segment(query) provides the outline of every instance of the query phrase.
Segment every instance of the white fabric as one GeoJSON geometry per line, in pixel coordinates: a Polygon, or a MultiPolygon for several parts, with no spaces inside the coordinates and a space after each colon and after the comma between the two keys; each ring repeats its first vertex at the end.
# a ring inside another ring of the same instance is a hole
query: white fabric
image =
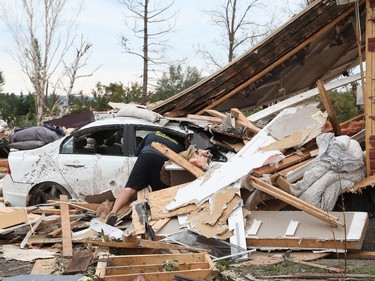
{"type": "Polygon", "coordinates": [[[118,117],[134,117],[146,120],[153,122],[160,120],[163,116],[157,113],[139,106],[133,105],[129,105],[120,109],[118,113],[115,115],[118,117]]]}
{"type": "Polygon", "coordinates": [[[317,160],[311,168],[305,172],[303,179],[296,183],[291,185],[291,193],[303,200],[312,204],[319,208],[329,211],[333,209],[340,194],[353,187],[355,183],[361,180],[365,177],[365,166],[363,152],[358,142],[346,136],[335,137],[332,133],[326,133],[317,137],[317,144],[319,148],[319,152],[317,160]]]}

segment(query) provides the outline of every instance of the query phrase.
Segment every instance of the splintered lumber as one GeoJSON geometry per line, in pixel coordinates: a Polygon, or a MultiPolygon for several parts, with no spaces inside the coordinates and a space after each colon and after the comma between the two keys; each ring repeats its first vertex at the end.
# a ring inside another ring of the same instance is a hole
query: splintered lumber
{"type": "Polygon", "coordinates": [[[338,218],[332,215],[327,212],[320,209],[315,206],[296,197],[267,183],[251,175],[248,179],[249,183],[254,187],[275,197],[313,216],[321,220],[326,222],[335,227],[339,226],[344,227],[344,224],[340,222],[338,218]]]}
{"type": "Polygon", "coordinates": [[[168,158],[173,162],[179,165],[195,176],[198,177],[202,176],[205,172],[203,171],[196,166],[190,163],[190,162],[180,155],[176,153],[161,143],[154,142],[150,145],[158,151],[168,158]]]}
{"type": "Polygon", "coordinates": [[[340,124],[337,118],[332,104],[329,98],[328,92],[326,90],[321,80],[319,80],[316,82],[319,89],[323,104],[328,114],[334,133],[337,136],[341,135],[341,131],[340,124]]]}
{"type": "Polygon", "coordinates": [[[261,129],[257,127],[248,119],[247,118],[238,108],[232,108],[231,110],[231,114],[237,118],[239,123],[250,130],[251,132],[256,133],[260,131],[261,129]]]}
{"type": "Polygon", "coordinates": [[[64,203],[64,202],[68,202],[68,196],[66,195],[60,195],[60,201],[62,201],[61,205],[60,203],[61,217],[62,236],[62,240],[63,248],[62,253],[64,257],[72,257],[73,253],[72,244],[72,238],[70,221],[69,214],[69,205],[64,203]]]}
{"type": "Polygon", "coordinates": [[[95,272],[95,276],[99,279],[97,280],[105,280],[106,270],[108,260],[109,256],[109,253],[105,252],[103,252],[99,254],[99,257],[97,265],[95,272]]]}
{"type": "MultiPolygon", "coordinates": [[[[247,128],[248,129],[253,133],[258,133],[261,129],[258,128],[254,125],[244,116],[242,112],[235,108],[234,107],[231,111],[232,115],[238,119],[238,120],[235,121],[236,125],[242,126],[247,128]]],[[[218,118],[224,119],[226,116],[225,114],[215,110],[210,109],[205,111],[207,112],[207,113],[218,118]]]]}

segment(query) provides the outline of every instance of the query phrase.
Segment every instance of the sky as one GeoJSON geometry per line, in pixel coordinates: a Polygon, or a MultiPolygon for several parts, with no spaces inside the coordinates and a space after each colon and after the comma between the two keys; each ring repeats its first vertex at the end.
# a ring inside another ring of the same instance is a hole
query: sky
{"type": "MultiPolygon", "coordinates": [[[[87,74],[97,69],[90,77],[78,79],[74,88],[75,93],[82,91],[88,95],[98,82],[105,85],[112,83],[121,83],[126,86],[133,82],[141,82],[143,64],[140,58],[125,53],[120,44],[121,35],[131,36],[125,25],[125,19],[128,15],[125,6],[114,0],[85,0],[77,22],[77,33],[92,43],[91,54],[85,67],[81,70],[81,74],[87,74]]],[[[213,53],[224,56],[224,50],[219,47],[218,43],[222,30],[210,22],[210,18],[204,11],[212,10],[224,0],[176,0],[172,10],[178,11],[175,21],[175,26],[173,30],[168,36],[168,48],[167,57],[171,60],[181,62],[183,67],[194,66],[205,75],[209,75],[214,71],[214,67],[208,67],[206,61],[196,53],[196,48],[204,48],[213,53]]],[[[10,54],[15,48],[15,44],[4,22],[0,20],[0,70],[5,78],[4,93],[27,93],[33,90],[27,77],[21,70],[19,65],[10,54]]],[[[257,22],[263,23],[272,16],[277,19],[276,26],[280,26],[291,16],[291,12],[300,12],[302,0],[285,0],[281,1],[259,0],[264,6],[253,15],[257,22]],[[286,7],[290,12],[283,11],[286,7]]],[[[7,14],[12,14],[14,10],[12,5],[21,0],[0,0],[8,6],[7,14]]],[[[68,13],[75,10],[79,1],[71,1],[67,8],[68,13]]],[[[166,66],[154,75],[160,76],[163,71],[168,71],[166,66]]]]}

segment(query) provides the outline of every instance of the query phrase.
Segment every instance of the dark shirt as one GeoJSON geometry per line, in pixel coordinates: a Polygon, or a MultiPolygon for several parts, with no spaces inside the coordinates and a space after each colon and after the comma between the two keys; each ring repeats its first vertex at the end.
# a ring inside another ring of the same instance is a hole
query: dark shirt
{"type": "Polygon", "coordinates": [[[184,150],[183,146],[178,143],[177,141],[163,133],[159,131],[157,131],[148,134],[137,147],[135,155],[138,156],[141,152],[144,153],[154,153],[159,155],[163,155],[150,146],[152,142],[158,142],[163,144],[175,152],[178,153],[184,150]]]}

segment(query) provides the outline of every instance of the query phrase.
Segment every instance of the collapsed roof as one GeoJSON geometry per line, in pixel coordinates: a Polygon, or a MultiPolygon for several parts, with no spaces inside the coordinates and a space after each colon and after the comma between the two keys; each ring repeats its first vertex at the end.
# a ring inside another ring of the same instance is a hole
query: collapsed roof
{"type": "MultiPolygon", "coordinates": [[[[356,36],[356,26],[355,3],[338,5],[332,0],[321,0],[315,2],[302,12],[294,17],[271,35],[240,57],[215,73],[187,89],[173,96],[152,108],[156,112],[170,116],[185,116],[189,114],[201,114],[208,109],[214,109],[220,111],[226,111],[234,107],[245,110],[287,98],[314,87],[317,80],[329,81],[344,75],[348,75],[348,71],[359,65],[360,58],[357,37],[360,39],[361,53],[365,49],[364,36],[356,36]]],[[[363,35],[365,28],[365,6],[364,1],[360,1],[359,6],[360,30],[363,35]]]]}

